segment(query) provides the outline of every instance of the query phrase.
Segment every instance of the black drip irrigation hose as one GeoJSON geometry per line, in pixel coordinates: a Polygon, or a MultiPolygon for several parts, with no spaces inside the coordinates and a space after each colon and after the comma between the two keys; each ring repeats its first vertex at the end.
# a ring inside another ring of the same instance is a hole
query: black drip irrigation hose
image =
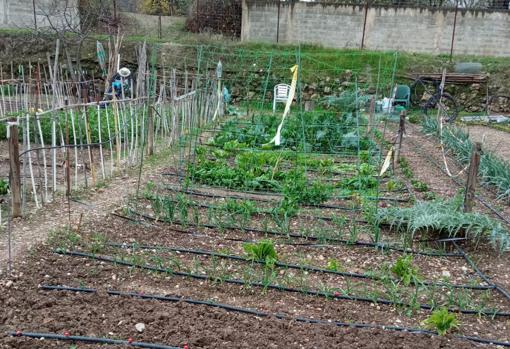
{"type": "MultiPolygon", "coordinates": [[[[504,216],[490,204],[483,198],[475,193],[475,198],[487,208],[495,215],[501,220],[505,222],[506,224],[510,225],[510,220],[504,216]]],[[[457,178],[453,177],[450,177],[448,173],[444,170],[442,166],[440,165],[435,161],[426,156],[423,157],[428,161],[428,162],[432,164],[445,174],[455,183],[460,187],[463,188],[464,184],[460,182],[457,178]]],[[[416,150],[417,146],[415,142],[411,141],[411,142],[416,150]]]]}
{"type": "MultiPolygon", "coordinates": [[[[313,236],[309,236],[301,234],[289,233],[284,233],[268,230],[264,230],[252,228],[242,228],[226,226],[223,226],[222,229],[235,230],[240,230],[267,235],[280,236],[290,238],[300,238],[313,241],[325,241],[338,244],[374,248],[384,250],[391,250],[399,252],[425,256],[440,257],[462,257],[461,253],[445,253],[420,251],[392,246],[384,243],[374,243],[358,241],[351,241],[342,239],[330,238],[324,238],[313,236]]],[[[130,209],[130,212],[140,217],[153,221],[159,221],[170,224],[180,225],[184,225],[183,223],[176,221],[170,221],[153,217],[130,209]]],[[[203,224],[197,225],[193,223],[187,223],[186,225],[205,228],[218,229],[218,226],[210,224],[203,224]]],[[[122,216],[118,214],[114,214],[118,217],[128,219],[132,221],[136,221],[131,218],[122,216]]]]}
{"type": "MultiPolygon", "coordinates": [[[[228,195],[218,195],[205,193],[194,190],[185,190],[176,188],[169,186],[165,186],[165,189],[169,191],[191,195],[196,196],[212,198],[229,198],[255,201],[271,203],[274,200],[268,200],[256,197],[252,197],[248,198],[244,196],[232,194],[228,195]]],[[[315,205],[302,205],[303,207],[332,209],[350,211],[360,211],[360,208],[350,208],[342,206],[336,205],[319,204],[315,205]]],[[[242,191],[227,189],[223,188],[222,190],[239,193],[243,193],[249,195],[270,196],[281,197],[282,193],[256,192],[242,191]]],[[[221,189],[212,187],[211,189],[221,189]]]]}
{"type": "MultiPolygon", "coordinates": [[[[126,249],[158,250],[163,251],[168,251],[191,254],[215,257],[259,264],[264,265],[266,261],[257,260],[235,255],[231,255],[205,250],[197,249],[199,250],[174,247],[151,245],[143,245],[120,243],[108,243],[107,245],[111,247],[126,249]]],[[[345,277],[382,281],[385,279],[379,276],[356,273],[337,271],[316,267],[303,265],[299,265],[280,262],[275,262],[274,265],[279,267],[320,273],[337,275],[345,277]]],[[[434,287],[443,287],[478,290],[485,290],[494,289],[496,286],[474,285],[465,285],[425,282],[420,282],[415,284],[434,287]]],[[[394,279],[391,281],[397,282],[400,280],[394,279]]]]}
{"type": "MultiPolygon", "coordinates": [[[[208,301],[194,300],[196,299],[171,296],[149,295],[141,293],[125,292],[108,290],[107,294],[113,296],[129,297],[167,302],[181,302],[193,305],[202,305],[225,310],[229,312],[233,312],[257,316],[257,317],[274,318],[282,320],[292,320],[298,322],[313,324],[325,324],[340,327],[362,329],[377,329],[414,334],[421,334],[437,336],[438,332],[416,328],[393,326],[359,323],[352,323],[314,319],[307,317],[292,317],[284,314],[263,312],[253,309],[241,307],[220,303],[216,303],[208,301]]],[[[503,346],[510,347],[510,342],[506,342],[470,336],[456,335],[454,337],[458,339],[503,346]]],[[[93,293],[98,291],[95,289],[83,289],[64,286],[42,285],[39,288],[46,290],[93,293]]]]}
{"type": "MultiPolygon", "coordinates": [[[[310,214],[304,213],[306,214],[299,214],[295,217],[307,218],[311,218],[319,220],[328,221],[334,221],[334,217],[321,216],[310,214]]],[[[207,204],[196,202],[198,201],[191,200],[191,205],[195,207],[201,208],[212,209],[221,209],[221,206],[218,206],[207,204]]],[[[272,212],[268,210],[261,210],[256,212],[256,214],[271,214],[272,212]]],[[[365,220],[361,220],[358,219],[354,220],[349,220],[350,222],[363,223],[367,224],[368,222],[365,220]]],[[[173,203],[179,203],[179,201],[174,199],[170,200],[173,203]]],[[[222,198],[224,197],[218,196],[218,198],[222,198]]]]}
{"type": "MultiPolygon", "coordinates": [[[[121,340],[104,338],[90,337],[85,336],[63,335],[58,334],[54,333],[45,333],[23,332],[18,331],[14,332],[8,332],[8,336],[19,337],[26,337],[39,339],[42,338],[49,340],[53,340],[68,341],[90,343],[113,345],[121,345],[141,348],[164,349],[182,349],[179,347],[177,347],[159,344],[154,344],[150,343],[140,342],[129,340],[121,340]]],[[[96,292],[94,290],[90,292],[96,292]]]]}
{"type": "Polygon", "coordinates": [[[454,240],[453,243],[455,247],[466,261],[471,267],[479,276],[486,283],[491,286],[508,300],[510,301],[510,294],[508,290],[494,282],[490,280],[488,276],[483,273],[477,266],[474,262],[465,252],[454,240]]]}
{"type": "MultiPolygon", "coordinates": [[[[396,198],[386,197],[372,197],[368,196],[364,198],[368,199],[366,200],[379,201],[402,202],[409,202],[409,199],[396,198]]],[[[252,192],[246,191],[243,193],[254,195],[280,196],[283,195],[280,193],[258,192],[254,191],[252,192]]],[[[161,175],[167,176],[171,176],[176,177],[180,179],[186,178],[186,176],[176,173],[172,173],[168,172],[161,175]]],[[[353,196],[337,196],[333,198],[342,200],[345,199],[349,199],[353,196]]],[[[309,205],[315,207],[324,207],[321,203],[320,205],[309,205]]],[[[212,189],[220,189],[224,190],[224,187],[220,187],[214,188],[212,189]]],[[[232,188],[228,188],[226,189],[232,190],[232,188]]],[[[332,206],[335,207],[337,206],[332,206]]],[[[344,208],[339,208],[342,209],[344,208]]]]}
{"type": "MultiPolygon", "coordinates": [[[[384,299],[357,296],[341,295],[339,292],[329,293],[321,291],[313,291],[257,282],[251,282],[239,279],[227,279],[221,278],[222,282],[231,284],[269,289],[285,292],[302,294],[312,296],[360,302],[393,306],[406,307],[411,307],[411,304],[403,302],[397,302],[384,299]]],[[[76,251],[70,251],[56,250],[55,253],[63,255],[78,257],[83,257],[95,260],[146,270],[163,273],[200,280],[215,280],[215,278],[205,275],[201,275],[185,272],[175,271],[168,269],[161,268],[148,265],[140,265],[120,260],[107,256],[99,256],[87,253],[76,251]]],[[[446,308],[450,312],[459,313],[467,315],[473,315],[493,317],[510,317],[510,312],[490,311],[481,311],[453,308],[446,308]]],[[[426,310],[435,310],[434,306],[427,304],[418,304],[419,308],[426,310]]]]}

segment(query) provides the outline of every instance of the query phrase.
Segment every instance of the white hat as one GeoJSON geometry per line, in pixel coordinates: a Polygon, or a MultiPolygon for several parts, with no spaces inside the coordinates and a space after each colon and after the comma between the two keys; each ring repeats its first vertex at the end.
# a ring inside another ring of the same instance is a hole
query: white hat
{"type": "Polygon", "coordinates": [[[124,78],[128,77],[131,73],[131,72],[128,68],[124,67],[120,69],[119,70],[118,72],[120,76],[124,78]]]}

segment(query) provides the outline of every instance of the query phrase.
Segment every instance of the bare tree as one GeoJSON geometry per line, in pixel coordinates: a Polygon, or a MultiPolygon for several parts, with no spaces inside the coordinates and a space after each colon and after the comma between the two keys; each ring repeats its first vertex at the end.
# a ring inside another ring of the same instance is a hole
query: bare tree
{"type": "Polygon", "coordinates": [[[73,80],[78,81],[82,74],[81,57],[84,43],[98,27],[105,23],[111,23],[111,5],[110,1],[95,0],[48,0],[40,4],[36,5],[39,12],[43,14],[44,21],[38,25],[37,31],[41,34],[52,34],[60,40],[63,52],[65,56],[69,71],[73,80]],[[72,64],[76,61],[76,65],[72,64]]]}

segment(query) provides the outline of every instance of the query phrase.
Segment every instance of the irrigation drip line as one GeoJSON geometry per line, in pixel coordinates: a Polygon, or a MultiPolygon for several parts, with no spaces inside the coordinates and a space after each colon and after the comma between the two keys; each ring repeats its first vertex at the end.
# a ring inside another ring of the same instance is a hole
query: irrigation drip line
{"type": "MultiPolygon", "coordinates": [[[[321,216],[310,214],[305,214],[298,214],[297,216],[308,218],[311,218],[319,220],[328,221],[334,221],[334,217],[321,216]]],[[[191,205],[199,208],[214,209],[222,209],[222,207],[208,204],[200,203],[196,201],[192,200],[191,201],[191,205]]],[[[261,209],[256,212],[256,214],[271,214],[272,212],[271,210],[265,209],[267,210],[261,209]]],[[[365,220],[361,220],[358,219],[354,220],[349,220],[350,222],[363,223],[367,224],[368,222],[365,220]]],[[[170,200],[173,203],[179,203],[179,201],[174,199],[170,200]]],[[[218,198],[223,198],[220,196],[218,196],[218,198]]]]}
{"type": "Polygon", "coordinates": [[[47,340],[51,340],[70,341],[77,342],[94,343],[112,345],[121,345],[141,348],[164,349],[181,349],[181,347],[177,347],[160,344],[156,344],[126,340],[122,340],[103,338],[81,336],[67,335],[69,336],[52,333],[16,332],[8,332],[8,336],[19,337],[26,337],[38,339],[43,338],[47,340]]]}
{"type": "MultiPolygon", "coordinates": [[[[344,300],[401,307],[408,307],[417,306],[421,309],[434,311],[435,307],[429,304],[421,304],[413,305],[403,302],[398,302],[385,299],[364,297],[360,296],[341,295],[337,292],[331,293],[320,291],[314,291],[258,282],[254,282],[238,279],[233,279],[221,278],[221,282],[237,285],[255,287],[261,288],[265,290],[270,289],[284,292],[305,294],[305,295],[344,300]]],[[[216,280],[219,279],[206,274],[202,275],[161,268],[148,265],[140,265],[113,258],[109,256],[102,256],[76,251],[54,250],[56,254],[78,257],[82,257],[105,262],[146,270],[163,273],[200,280],[216,280]]],[[[473,315],[493,317],[510,317],[510,312],[490,311],[481,311],[455,308],[445,308],[450,312],[459,313],[467,315],[473,315]]]]}
{"type": "MultiPolygon", "coordinates": [[[[245,200],[247,199],[253,201],[268,202],[272,201],[259,198],[247,198],[243,196],[234,194],[228,195],[219,195],[204,193],[197,191],[193,190],[189,190],[177,189],[173,187],[167,186],[164,189],[178,193],[182,193],[196,196],[214,198],[229,198],[245,200]]],[[[302,205],[300,206],[311,208],[315,208],[332,209],[348,211],[360,211],[360,208],[350,208],[342,206],[323,204],[319,204],[315,205],[302,205]]],[[[242,191],[236,191],[234,192],[242,193],[250,195],[262,195],[282,197],[282,194],[278,193],[256,192],[242,191]]],[[[231,191],[233,190],[227,189],[221,189],[226,191],[231,191]]],[[[219,189],[221,188],[210,188],[213,189],[219,189]]]]}
{"type": "Polygon", "coordinates": [[[494,282],[490,280],[488,276],[481,271],[474,262],[460,246],[454,241],[453,240],[453,244],[455,247],[466,261],[477,274],[478,274],[481,279],[485,281],[488,285],[490,285],[495,289],[508,300],[510,301],[510,294],[508,290],[494,282]]]}
{"type": "MultiPolygon", "coordinates": [[[[482,197],[476,194],[475,193],[474,197],[487,208],[496,216],[507,224],[510,225],[510,220],[508,219],[504,216],[482,197]]],[[[450,177],[447,172],[443,168],[443,167],[429,157],[427,156],[421,156],[423,157],[430,163],[432,164],[445,174],[455,183],[460,187],[463,188],[464,184],[460,182],[457,178],[453,177],[450,177]]],[[[410,140],[410,141],[417,150],[417,148],[416,143],[410,140]]],[[[422,155],[424,154],[420,152],[422,155]]]]}
{"type": "MultiPolygon", "coordinates": [[[[130,244],[122,243],[108,243],[107,245],[115,248],[132,249],[155,250],[163,250],[175,252],[192,254],[208,256],[253,263],[264,265],[267,263],[262,260],[257,260],[235,255],[230,255],[207,250],[197,249],[199,250],[174,247],[151,245],[138,245],[135,243],[130,244]]],[[[337,275],[345,277],[367,279],[379,281],[382,281],[386,278],[378,276],[348,272],[336,271],[317,267],[280,262],[276,261],[273,265],[280,267],[291,269],[301,270],[320,273],[337,275]]],[[[436,287],[447,287],[463,289],[484,290],[494,289],[496,286],[472,285],[465,285],[425,282],[421,282],[414,284],[417,286],[422,285],[436,287]]],[[[390,279],[396,283],[400,280],[394,279],[390,279]]]]}
{"type": "MultiPolygon", "coordinates": [[[[392,246],[384,243],[374,243],[358,241],[353,241],[333,238],[310,236],[292,233],[282,233],[274,231],[251,228],[240,228],[236,227],[222,226],[221,229],[236,230],[240,230],[267,235],[282,236],[289,238],[300,238],[315,241],[321,241],[321,240],[335,243],[345,245],[368,247],[384,250],[384,249],[397,251],[399,252],[419,255],[439,257],[462,257],[461,253],[448,253],[430,252],[420,251],[392,246]]],[[[183,223],[176,221],[171,221],[159,219],[130,209],[130,212],[140,217],[154,221],[159,221],[170,224],[185,225],[183,223]]],[[[218,229],[218,225],[208,224],[203,224],[197,225],[193,223],[187,223],[186,225],[213,229],[218,229]]]]}
{"type": "MultiPolygon", "coordinates": [[[[278,243],[290,246],[303,246],[316,248],[329,247],[333,247],[338,245],[328,244],[304,243],[280,242],[278,243]]],[[[171,230],[180,233],[184,234],[188,234],[197,237],[207,237],[207,235],[201,234],[191,230],[179,229],[175,227],[170,227],[171,230]]],[[[112,215],[119,218],[133,222],[139,224],[145,224],[150,226],[150,224],[144,221],[135,219],[128,217],[115,213],[109,213],[112,215]]],[[[258,242],[257,240],[234,238],[222,238],[225,240],[239,242],[250,243],[254,243],[258,242]]]]}
{"type": "MultiPolygon", "coordinates": [[[[404,202],[408,202],[411,200],[401,198],[381,197],[377,197],[367,196],[364,198],[368,200],[379,201],[404,202]]],[[[283,196],[283,194],[275,192],[275,193],[270,192],[244,191],[236,191],[238,192],[255,195],[279,196],[283,196]]],[[[302,205],[306,206],[322,208],[347,209],[340,206],[336,206],[326,205],[318,204],[320,205],[302,205]]],[[[162,173],[163,176],[169,176],[176,177],[180,179],[186,178],[186,176],[180,174],[174,173],[162,173]]],[[[349,199],[353,196],[347,195],[343,195],[339,196],[335,196],[334,199],[344,200],[345,199],[349,199]]],[[[211,187],[214,189],[219,189],[223,190],[226,188],[220,187],[211,187]]],[[[165,189],[170,190],[167,186],[165,189]]],[[[226,189],[230,190],[233,188],[228,188],[226,189]]]]}
{"type": "MultiPolygon", "coordinates": [[[[267,318],[274,318],[282,320],[288,320],[305,323],[314,324],[322,324],[333,325],[339,327],[362,329],[377,329],[415,334],[421,334],[437,336],[437,332],[423,329],[406,327],[381,325],[360,323],[352,323],[314,319],[307,317],[294,317],[279,313],[272,313],[264,312],[249,308],[242,307],[221,303],[217,303],[189,298],[171,296],[151,295],[147,295],[142,293],[126,292],[111,290],[106,290],[107,294],[111,296],[116,296],[155,300],[166,302],[180,302],[195,305],[202,305],[225,310],[229,312],[233,312],[267,318]]],[[[482,343],[504,346],[510,347],[510,342],[505,342],[477,337],[458,335],[454,335],[455,338],[482,343]]],[[[64,286],[42,285],[39,288],[47,290],[77,292],[94,293],[98,290],[89,288],[83,289],[64,286]]]]}

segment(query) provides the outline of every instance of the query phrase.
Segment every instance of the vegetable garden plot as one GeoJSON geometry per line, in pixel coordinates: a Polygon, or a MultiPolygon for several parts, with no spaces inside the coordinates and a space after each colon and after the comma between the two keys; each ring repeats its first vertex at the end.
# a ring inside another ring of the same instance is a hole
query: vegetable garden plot
{"type": "MultiPolygon", "coordinates": [[[[360,86],[354,77],[349,103],[323,105],[310,112],[303,112],[301,94],[281,130],[280,146],[272,142],[281,119],[264,110],[266,92],[259,103],[243,101],[241,111],[230,108],[228,117],[217,119],[197,130],[193,129],[178,140],[179,164],[168,171],[174,174],[143,185],[127,205],[105,220],[55,232],[49,244],[35,253],[35,265],[23,287],[33,298],[20,300],[25,306],[15,320],[8,316],[8,329],[34,330],[33,324],[39,323],[42,331],[56,333],[62,330],[56,321],[42,322],[49,312],[61,314],[58,322],[75,325],[79,334],[97,333],[103,336],[110,331],[124,340],[142,315],[147,330],[136,339],[144,342],[173,344],[188,343],[193,347],[237,345],[241,342],[285,347],[289,340],[307,347],[330,346],[348,347],[365,333],[359,328],[370,328],[368,344],[373,346],[381,329],[425,334],[452,333],[448,338],[426,339],[444,346],[470,347],[466,339],[508,345],[509,299],[488,279],[483,277],[465,258],[462,252],[450,248],[454,240],[470,245],[473,241],[445,239],[441,231],[420,229],[412,235],[406,229],[392,230],[379,218],[394,208],[413,209],[414,200],[403,179],[378,176],[384,149],[377,142],[362,111],[360,86]],[[342,327],[349,327],[356,333],[348,341],[342,327]],[[54,292],[49,289],[65,290],[70,285],[72,292],[54,292]]],[[[220,53],[212,50],[203,54],[206,62],[220,53]]],[[[471,238],[463,226],[456,238],[471,238]]],[[[251,67],[240,74],[247,79],[255,73],[251,67]]],[[[400,333],[397,341],[401,343],[412,335],[400,333]]],[[[421,337],[412,337],[420,346],[427,342],[421,337]]],[[[479,242],[486,247],[486,235],[482,233],[479,242]]],[[[307,65],[296,53],[298,66],[307,65]]],[[[228,57],[222,63],[228,67],[228,57]]]]}

